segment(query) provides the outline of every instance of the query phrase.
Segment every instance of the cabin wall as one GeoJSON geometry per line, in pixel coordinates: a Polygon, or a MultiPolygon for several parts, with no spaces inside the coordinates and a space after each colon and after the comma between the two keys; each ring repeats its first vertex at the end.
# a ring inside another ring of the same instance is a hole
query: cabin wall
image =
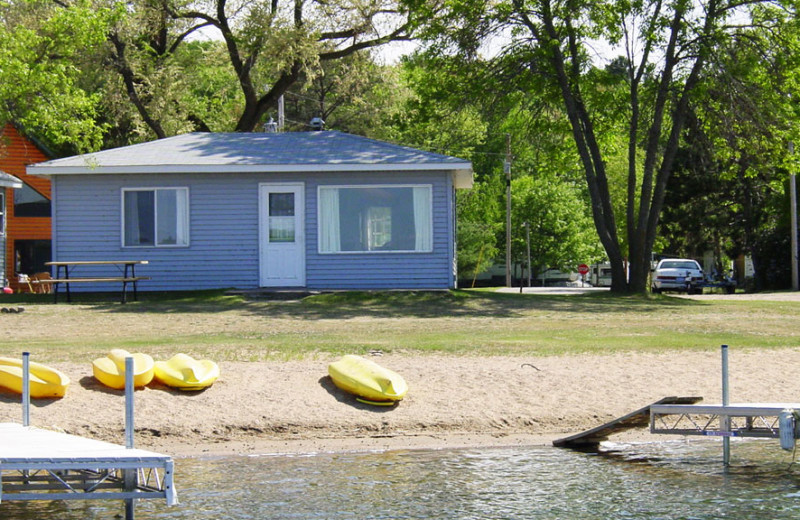
{"type": "MultiPolygon", "coordinates": [[[[148,260],[150,264],[137,268],[137,275],[152,277],[139,285],[141,290],[190,290],[220,288],[256,289],[259,285],[259,187],[260,183],[305,182],[306,287],[313,290],[334,289],[445,289],[453,286],[454,226],[451,217],[453,213],[453,186],[448,172],[326,173],[299,174],[167,174],[102,175],[98,174],[53,176],[55,198],[53,256],[57,260],[148,260]],[[319,254],[318,249],[317,220],[317,188],[321,185],[362,185],[367,184],[431,184],[433,188],[433,253],[319,254]],[[189,247],[122,247],[121,189],[151,187],[189,187],[189,247]]],[[[115,267],[81,267],[74,276],[108,276],[116,274],[115,267]]],[[[75,284],[71,290],[119,290],[119,284],[75,284]]]]}

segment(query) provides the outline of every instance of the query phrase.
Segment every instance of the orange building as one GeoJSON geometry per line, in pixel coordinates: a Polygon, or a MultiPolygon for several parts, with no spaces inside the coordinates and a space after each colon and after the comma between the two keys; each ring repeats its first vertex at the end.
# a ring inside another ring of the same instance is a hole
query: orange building
{"type": "Polygon", "coordinates": [[[4,258],[2,274],[9,282],[12,288],[17,289],[19,274],[32,274],[49,270],[43,263],[51,260],[51,189],[49,179],[26,175],[26,166],[45,161],[50,159],[43,146],[25,136],[12,124],[7,124],[0,134],[0,170],[19,179],[23,185],[20,189],[0,188],[0,211],[4,220],[5,244],[3,253],[0,257],[4,258]]]}

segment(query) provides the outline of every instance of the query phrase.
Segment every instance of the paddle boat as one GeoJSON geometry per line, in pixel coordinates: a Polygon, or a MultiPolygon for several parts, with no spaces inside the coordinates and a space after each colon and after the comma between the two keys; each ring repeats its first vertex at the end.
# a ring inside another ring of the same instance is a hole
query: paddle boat
{"type": "MultiPolygon", "coordinates": [[[[62,372],[50,367],[29,361],[28,368],[30,375],[30,394],[32,398],[64,397],[69,385],[69,378],[62,372]]],[[[0,386],[20,394],[22,393],[22,359],[0,357],[0,386]]]]}
{"type": "MultiPolygon", "coordinates": [[[[60,398],[65,395],[70,379],[63,373],[53,368],[37,363],[29,361],[29,368],[30,394],[31,398],[60,398]]],[[[0,357],[0,386],[21,394],[23,389],[23,363],[21,359],[0,357]]]]}
{"type": "Polygon", "coordinates": [[[329,364],[328,371],[333,382],[338,388],[355,395],[358,401],[368,404],[383,406],[390,406],[403,399],[408,389],[407,383],[400,375],[379,365],[372,361],[356,355],[346,355],[340,360],[329,364]]]}
{"type": "Polygon", "coordinates": [[[209,360],[197,360],[186,354],[180,353],[165,361],[156,361],[154,369],[155,379],[170,387],[185,391],[197,391],[209,387],[216,381],[220,374],[219,366],[214,362],[209,360]]]}
{"type": "Polygon", "coordinates": [[[125,350],[121,349],[112,349],[106,357],[95,359],[92,364],[94,377],[104,385],[114,389],[125,389],[125,361],[128,356],[133,358],[134,373],[133,382],[135,387],[142,387],[151,382],[154,376],[154,362],[151,356],[141,353],[132,354],[125,350]]]}

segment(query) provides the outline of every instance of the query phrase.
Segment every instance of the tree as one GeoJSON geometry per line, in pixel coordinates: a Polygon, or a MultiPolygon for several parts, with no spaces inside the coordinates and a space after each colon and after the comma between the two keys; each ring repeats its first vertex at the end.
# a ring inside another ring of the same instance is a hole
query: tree
{"type": "Polygon", "coordinates": [[[284,93],[299,81],[312,81],[322,73],[322,64],[335,62],[391,41],[409,39],[415,24],[411,11],[400,2],[392,0],[370,0],[354,3],[343,0],[328,2],[261,0],[250,2],[215,0],[192,2],[185,0],[135,0],[128,4],[128,16],[109,32],[109,62],[120,78],[126,96],[147,128],[159,138],[192,128],[205,130],[221,126],[214,117],[203,118],[181,94],[176,85],[195,75],[209,65],[207,58],[219,58],[202,52],[180,55],[181,48],[206,34],[224,51],[231,81],[236,85],[238,109],[230,128],[235,131],[246,132],[255,130],[284,93]],[[186,56],[192,56],[196,61],[187,63],[186,56]]]}
{"type": "Polygon", "coordinates": [[[92,151],[100,146],[103,128],[95,124],[101,94],[87,92],[78,86],[82,72],[78,66],[83,53],[99,47],[104,40],[105,31],[115,13],[107,9],[94,9],[82,2],[67,9],[55,9],[50,5],[35,1],[21,1],[4,4],[0,8],[0,116],[3,121],[14,121],[33,131],[50,143],[64,146],[73,151],[92,151]]]}
{"type": "MultiPolygon", "coordinates": [[[[475,14],[483,9],[477,4],[453,3],[445,15],[464,23],[481,20],[475,27],[492,32],[499,28],[510,34],[511,41],[505,52],[525,58],[526,74],[533,72],[560,97],[583,169],[590,196],[593,219],[600,239],[611,263],[613,277],[612,291],[646,291],[651,257],[667,187],[691,101],[702,79],[702,73],[720,44],[736,34],[748,34],[750,28],[734,21],[746,18],[748,8],[771,12],[774,16],[759,16],[761,24],[776,25],[783,19],[778,6],[773,8],[765,3],[730,0],[709,0],[700,2],[651,0],[510,0],[498,4],[494,10],[480,17],[475,14]],[[626,124],[627,174],[625,201],[625,233],[627,237],[627,252],[617,230],[618,212],[614,209],[606,160],[609,154],[601,139],[602,131],[622,108],[626,124]],[[594,104],[592,93],[598,86],[591,80],[597,67],[592,61],[592,48],[599,45],[620,48],[624,54],[617,62],[617,68],[624,76],[624,105],[594,104]],[[625,269],[626,258],[629,263],[629,279],[625,269]]],[[[473,37],[464,53],[475,54],[473,37]]]]}
{"type": "MultiPolygon", "coordinates": [[[[321,63],[319,72],[309,79],[304,77],[285,92],[285,116],[288,129],[305,130],[313,117],[323,118],[326,127],[368,137],[378,137],[388,134],[389,130],[384,128],[391,116],[392,111],[396,109],[404,98],[405,90],[399,77],[399,68],[378,64],[370,51],[361,51],[338,60],[321,63]]],[[[268,116],[274,116],[275,112],[270,112],[268,116]]]]}
{"type": "Polygon", "coordinates": [[[530,227],[531,272],[535,278],[538,274],[539,268],[557,268],[563,270],[574,270],[582,261],[590,262],[599,256],[597,239],[580,190],[569,182],[556,178],[525,176],[514,180],[512,184],[512,224],[513,236],[512,253],[518,263],[527,264],[527,245],[525,223],[530,227]]]}
{"type": "Polygon", "coordinates": [[[788,143],[793,138],[796,107],[789,95],[794,89],[794,80],[800,70],[799,55],[785,50],[797,44],[797,31],[787,28],[782,33],[754,31],[745,38],[733,38],[715,54],[706,72],[702,95],[693,103],[684,141],[677,156],[675,172],[671,179],[661,226],[662,232],[671,241],[671,251],[698,256],[704,251],[697,246],[714,249],[718,256],[752,255],[756,275],[756,289],[786,285],[792,279],[786,266],[790,265],[787,170],[791,168],[788,143]]]}
{"type": "Polygon", "coordinates": [[[585,226],[588,195],[581,184],[580,167],[560,109],[546,96],[527,95],[517,83],[507,83],[507,67],[514,67],[514,59],[499,65],[487,60],[466,60],[459,56],[445,57],[423,53],[404,59],[401,75],[410,90],[389,126],[394,133],[387,136],[393,140],[470,159],[475,169],[476,184],[474,190],[458,192],[458,259],[460,276],[465,279],[487,268],[493,260],[505,262],[505,176],[503,164],[506,154],[506,137],[512,141],[514,197],[512,205],[512,230],[515,236],[512,263],[525,260],[523,221],[537,222],[539,235],[532,237],[537,245],[556,235],[561,243],[550,253],[535,251],[537,265],[569,267],[579,261],[591,261],[597,257],[597,241],[592,225],[585,226]],[[555,207],[544,219],[535,214],[546,209],[529,207],[532,203],[555,207]],[[566,216],[570,211],[580,207],[580,215],[566,216]],[[580,242],[586,246],[586,251],[574,245],[580,242]],[[560,224],[567,220],[574,222],[574,226],[560,224]],[[544,185],[553,183],[552,190],[544,185]]]}
{"type": "Polygon", "coordinates": [[[478,181],[470,190],[457,193],[457,213],[458,217],[457,240],[457,268],[460,279],[472,278],[490,268],[499,252],[497,245],[497,237],[503,227],[502,211],[499,202],[497,187],[487,182],[478,181]]]}

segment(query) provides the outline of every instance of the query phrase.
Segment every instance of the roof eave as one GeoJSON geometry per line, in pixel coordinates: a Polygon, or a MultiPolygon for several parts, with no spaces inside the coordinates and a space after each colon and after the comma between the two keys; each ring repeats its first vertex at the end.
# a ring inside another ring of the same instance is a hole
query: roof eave
{"type": "MultiPolygon", "coordinates": [[[[5,172],[0,171],[0,188],[21,189],[24,185],[22,181],[18,178],[12,175],[5,172]]],[[[2,211],[1,207],[0,211],[2,211]]]]}
{"type": "Polygon", "coordinates": [[[467,175],[471,186],[472,170],[471,162],[452,163],[405,163],[383,164],[360,164],[344,163],[322,164],[272,165],[248,164],[216,165],[195,165],[189,164],[171,165],[123,166],[57,166],[31,165],[27,167],[27,174],[49,177],[61,175],[140,174],[229,173],[275,173],[355,171],[360,172],[389,171],[455,171],[463,184],[467,175]]]}

